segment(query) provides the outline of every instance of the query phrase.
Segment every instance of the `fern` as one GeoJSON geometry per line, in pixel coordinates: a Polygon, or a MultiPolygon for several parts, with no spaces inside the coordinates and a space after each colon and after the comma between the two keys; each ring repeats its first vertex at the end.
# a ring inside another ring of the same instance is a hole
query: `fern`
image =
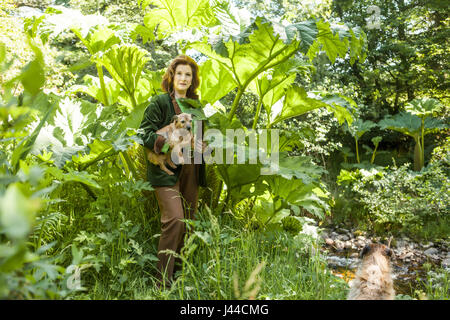
{"type": "Polygon", "coordinates": [[[36,218],[36,224],[33,229],[32,233],[30,237],[34,242],[36,249],[51,242],[55,240],[56,236],[62,237],[60,231],[68,220],[67,216],[60,212],[54,212],[47,214],[45,214],[36,218]]]}

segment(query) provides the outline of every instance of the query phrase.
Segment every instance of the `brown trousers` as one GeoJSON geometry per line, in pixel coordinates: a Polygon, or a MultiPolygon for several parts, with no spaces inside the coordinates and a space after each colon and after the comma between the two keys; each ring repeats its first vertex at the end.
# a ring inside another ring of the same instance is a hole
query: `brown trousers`
{"type": "Polygon", "coordinates": [[[193,164],[185,164],[182,168],[178,181],[174,186],[168,187],[155,187],[155,192],[161,214],[161,234],[158,249],[158,262],[157,266],[159,273],[159,280],[162,282],[164,278],[171,281],[174,271],[175,260],[172,254],[166,253],[161,253],[160,251],[169,249],[179,253],[183,246],[186,229],[185,223],[179,219],[194,219],[197,207],[198,195],[198,168],[193,164]]]}

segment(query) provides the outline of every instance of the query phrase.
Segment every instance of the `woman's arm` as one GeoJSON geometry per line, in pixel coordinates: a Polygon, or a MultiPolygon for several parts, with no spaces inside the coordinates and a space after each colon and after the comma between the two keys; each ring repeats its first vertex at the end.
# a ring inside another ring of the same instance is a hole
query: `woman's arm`
{"type": "Polygon", "coordinates": [[[139,128],[144,131],[144,132],[138,136],[143,140],[143,146],[159,154],[165,142],[165,138],[163,136],[156,134],[156,131],[159,130],[163,123],[163,116],[162,111],[160,107],[156,98],[152,98],[152,99],[149,105],[145,110],[143,119],[139,128]]]}

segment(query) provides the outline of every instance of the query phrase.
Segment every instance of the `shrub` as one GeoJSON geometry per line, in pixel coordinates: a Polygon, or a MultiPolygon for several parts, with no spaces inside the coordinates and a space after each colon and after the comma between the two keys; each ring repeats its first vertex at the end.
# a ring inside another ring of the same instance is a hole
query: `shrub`
{"type": "Polygon", "coordinates": [[[343,187],[338,195],[336,215],[345,215],[344,220],[349,218],[366,227],[376,232],[385,231],[394,233],[403,232],[412,234],[416,233],[420,236],[429,237],[428,230],[433,230],[434,236],[445,235],[449,209],[449,193],[448,164],[442,161],[438,161],[430,164],[419,172],[411,171],[408,164],[383,168],[359,169],[352,171],[342,170],[336,182],[343,187]]]}

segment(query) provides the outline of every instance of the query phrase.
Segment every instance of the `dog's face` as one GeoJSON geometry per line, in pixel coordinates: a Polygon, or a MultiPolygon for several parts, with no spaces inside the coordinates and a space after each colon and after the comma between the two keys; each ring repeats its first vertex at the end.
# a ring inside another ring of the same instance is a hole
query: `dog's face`
{"type": "Polygon", "coordinates": [[[174,121],[171,121],[175,124],[175,128],[180,129],[185,129],[189,131],[191,131],[192,127],[192,118],[191,114],[186,113],[182,113],[178,115],[175,115],[172,120],[174,121]]]}
{"type": "Polygon", "coordinates": [[[380,252],[383,255],[389,259],[393,256],[393,253],[391,249],[387,246],[383,244],[380,244],[376,243],[374,244],[370,244],[365,246],[362,251],[360,255],[361,259],[362,259],[367,256],[376,252],[380,252]]]}

